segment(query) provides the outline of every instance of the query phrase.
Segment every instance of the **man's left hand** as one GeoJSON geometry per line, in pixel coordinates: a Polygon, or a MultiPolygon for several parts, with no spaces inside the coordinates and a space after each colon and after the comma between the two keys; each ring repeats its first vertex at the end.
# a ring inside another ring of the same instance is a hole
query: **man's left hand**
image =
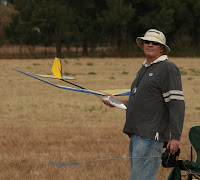
{"type": "Polygon", "coordinates": [[[170,152],[171,154],[175,154],[178,150],[180,143],[180,141],[179,140],[175,140],[173,139],[169,141],[167,146],[170,147],[170,152]]]}

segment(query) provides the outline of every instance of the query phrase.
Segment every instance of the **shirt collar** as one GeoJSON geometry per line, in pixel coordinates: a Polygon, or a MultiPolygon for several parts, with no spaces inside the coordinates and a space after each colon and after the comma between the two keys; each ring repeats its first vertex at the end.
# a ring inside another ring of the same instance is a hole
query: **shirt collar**
{"type": "Polygon", "coordinates": [[[148,67],[155,63],[158,63],[164,61],[168,59],[168,56],[167,55],[163,55],[161,56],[152,62],[150,63],[152,64],[147,65],[147,61],[146,59],[143,63],[143,66],[148,67]]]}

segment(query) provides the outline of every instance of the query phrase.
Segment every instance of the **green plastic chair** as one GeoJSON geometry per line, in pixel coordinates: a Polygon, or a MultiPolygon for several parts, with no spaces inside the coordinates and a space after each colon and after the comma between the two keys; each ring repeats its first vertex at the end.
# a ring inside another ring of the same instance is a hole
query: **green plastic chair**
{"type": "Polygon", "coordinates": [[[193,178],[196,179],[200,180],[200,126],[192,126],[194,127],[190,128],[189,134],[189,138],[191,145],[191,161],[186,161],[178,160],[176,165],[173,169],[168,178],[168,180],[181,180],[181,170],[187,171],[188,172],[187,176],[187,180],[192,180],[193,178]],[[193,153],[192,149],[194,149],[196,152],[196,159],[194,163],[193,161],[193,153]]]}

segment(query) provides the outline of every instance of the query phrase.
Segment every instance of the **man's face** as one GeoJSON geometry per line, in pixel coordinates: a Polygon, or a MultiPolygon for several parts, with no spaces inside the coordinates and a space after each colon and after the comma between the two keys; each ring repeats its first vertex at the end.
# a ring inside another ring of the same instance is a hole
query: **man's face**
{"type": "Polygon", "coordinates": [[[145,54],[147,58],[152,58],[150,59],[154,58],[153,59],[155,58],[156,59],[162,55],[163,55],[164,50],[164,46],[156,42],[148,41],[144,41],[143,50],[144,50],[144,54],[145,54]]]}

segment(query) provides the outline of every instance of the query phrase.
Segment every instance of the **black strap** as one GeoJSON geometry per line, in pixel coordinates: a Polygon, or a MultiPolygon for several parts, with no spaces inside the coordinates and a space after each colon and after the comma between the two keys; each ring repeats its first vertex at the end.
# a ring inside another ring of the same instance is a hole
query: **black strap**
{"type": "Polygon", "coordinates": [[[139,84],[144,75],[147,70],[147,68],[143,66],[142,67],[139,72],[138,78],[137,81],[136,86],[137,88],[139,84]]]}

